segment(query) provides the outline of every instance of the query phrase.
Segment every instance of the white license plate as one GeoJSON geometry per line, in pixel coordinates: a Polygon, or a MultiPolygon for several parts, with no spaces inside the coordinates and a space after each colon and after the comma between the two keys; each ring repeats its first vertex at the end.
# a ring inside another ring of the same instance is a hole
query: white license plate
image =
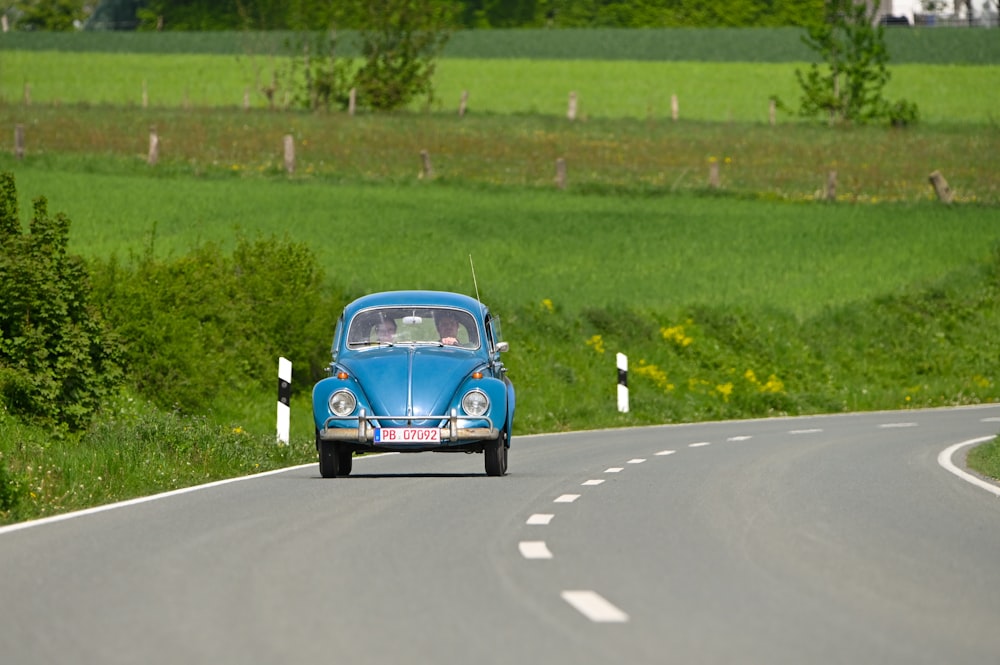
{"type": "Polygon", "coordinates": [[[440,442],[440,431],[437,427],[425,428],[376,428],[374,431],[374,443],[435,443],[440,442]]]}

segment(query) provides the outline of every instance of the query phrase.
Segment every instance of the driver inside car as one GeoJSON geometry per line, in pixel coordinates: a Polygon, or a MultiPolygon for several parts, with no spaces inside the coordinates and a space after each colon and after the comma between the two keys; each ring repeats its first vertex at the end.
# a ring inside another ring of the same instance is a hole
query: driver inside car
{"type": "Polygon", "coordinates": [[[442,310],[435,313],[435,323],[440,338],[440,342],[445,345],[455,345],[459,344],[458,336],[459,324],[458,320],[454,313],[446,310],[442,310]]]}

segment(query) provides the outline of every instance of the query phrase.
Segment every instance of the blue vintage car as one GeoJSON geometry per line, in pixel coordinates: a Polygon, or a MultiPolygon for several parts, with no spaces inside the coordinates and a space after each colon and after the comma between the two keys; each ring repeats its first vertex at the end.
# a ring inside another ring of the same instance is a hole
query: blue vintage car
{"type": "Polygon", "coordinates": [[[486,475],[501,476],[506,473],[515,402],[514,389],[500,357],[509,345],[501,339],[499,319],[475,298],[453,293],[432,291],[397,291],[367,295],[346,306],[335,327],[330,375],[313,386],[313,408],[320,473],[326,479],[351,473],[353,452],[371,451],[484,453],[486,475]]]}

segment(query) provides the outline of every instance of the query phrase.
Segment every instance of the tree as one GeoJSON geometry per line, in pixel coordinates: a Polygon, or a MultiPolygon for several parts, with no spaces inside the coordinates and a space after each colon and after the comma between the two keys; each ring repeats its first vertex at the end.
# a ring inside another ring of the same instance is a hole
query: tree
{"type": "Polygon", "coordinates": [[[803,39],[806,45],[818,53],[824,66],[814,63],[806,74],[797,69],[796,76],[802,90],[800,114],[804,116],[815,116],[826,113],[831,125],[847,121],[862,123],[881,118],[888,118],[895,124],[906,124],[916,120],[917,110],[915,104],[903,101],[890,106],[881,93],[891,76],[887,68],[888,53],[884,40],[884,28],[876,23],[876,9],[855,0],[825,0],[823,20],[810,25],[803,39]]]}
{"type": "Polygon", "coordinates": [[[334,55],[337,39],[334,30],[322,33],[304,31],[295,68],[303,71],[305,94],[299,98],[303,104],[311,108],[334,105],[347,107],[350,88],[357,91],[357,105],[379,111],[399,109],[421,95],[426,95],[429,103],[433,98],[432,81],[436,66],[435,60],[450,37],[456,16],[456,5],[446,0],[357,0],[353,3],[340,3],[336,12],[332,14],[334,25],[357,28],[362,56],[360,66],[334,55]]]}
{"type": "Polygon", "coordinates": [[[17,23],[19,28],[29,30],[67,31],[76,29],[88,16],[90,9],[84,0],[20,0],[13,5],[21,13],[17,23]]]}
{"type": "Polygon", "coordinates": [[[430,102],[433,98],[432,78],[436,67],[435,59],[449,39],[454,20],[452,7],[447,3],[434,0],[370,0],[364,4],[365,13],[360,33],[364,63],[356,74],[354,82],[358,90],[360,102],[377,110],[390,110],[402,107],[418,96],[426,94],[430,102]]]}

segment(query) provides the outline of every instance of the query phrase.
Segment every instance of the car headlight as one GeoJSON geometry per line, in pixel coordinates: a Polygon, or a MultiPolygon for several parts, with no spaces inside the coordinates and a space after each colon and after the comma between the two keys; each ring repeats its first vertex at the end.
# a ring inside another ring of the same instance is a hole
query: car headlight
{"type": "Polygon", "coordinates": [[[489,400],[486,394],[480,390],[476,389],[469,392],[462,398],[462,405],[463,409],[467,415],[478,417],[486,413],[489,408],[489,400]]]}
{"type": "Polygon", "coordinates": [[[348,390],[342,389],[334,392],[329,398],[328,403],[330,410],[334,415],[343,417],[350,415],[354,411],[357,404],[357,398],[348,390]]]}

